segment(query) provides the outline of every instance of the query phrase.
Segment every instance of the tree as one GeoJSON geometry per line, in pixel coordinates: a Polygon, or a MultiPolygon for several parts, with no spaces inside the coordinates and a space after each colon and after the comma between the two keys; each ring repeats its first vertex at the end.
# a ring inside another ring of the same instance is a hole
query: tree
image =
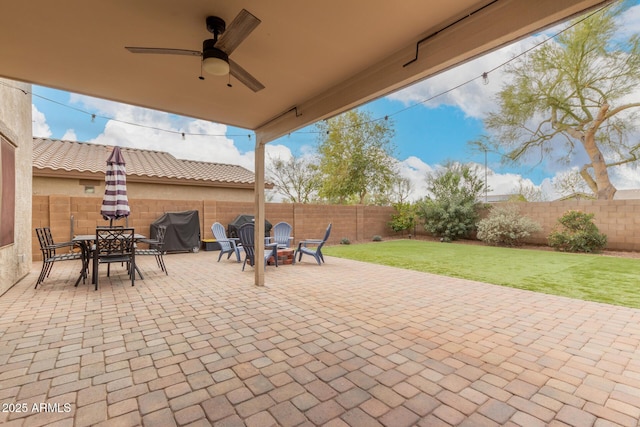
{"type": "Polygon", "coordinates": [[[357,202],[363,204],[367,200],[367,196],[382,194],[391,186],[396,176],[396,161],[393,157],[394,147],[391,142],[394,133],[391,122],[387,120],[373,120],[370,114],[364,111],[353,110],[331,119],[321,122],[316,125],[320,135],[318,150],[320,157],[319,167],[322,174],[322,181],[319,193],[321,197],[337,203],[357,202]]]}
{"type": "Polygon", "coordinates": [[[474,228],[478,217],[477,209],[480,204],[479,200],[485,189],[485,183],[479,172],[478,167],[471,164],[450,163],[439,169],[427,176],[427,189],[431,195],[417,204],[418,216],[424,220],[425,230],[436,236],[441,237],[443,241],[450,241],[467,237],[474,228]]]}
{"type": "Polygon", "coordinates": [[[508,83],[498,95],[499,111],[488,115],[485,125],[494,135],[493,146],[506,149],[508,158],[514,161],[522,160],[532,153],[551,154],[564,153],[558,160],[569,162],[580,153],[579,147],[583,148],[589,159],[580,170],[580,175],[598,199],[612,199],[616,190],[609,177],[609,168],[638,160],[640,144],[628,141],[640,103],[627,97],[638,88],[640,81],[640,45],[637,33],[622,43],[617,39],[615,18],[624,10],[622,5],[614,5],[602,11],[594,13],[558,36],[555,43],[547,43],[532,53],[512,63],[506,70],[508,83]]]}
{"type": "Polygon", "coordinates": [[[320,184],[320,178],[318,166],[314,161],[310,159],[293,156],[287,161],[280,158],[271,159],[271,165],[268,171],[268,180],[274,184],[274,189],[279,193],[284,196],[287,202],[296,203],[310,203],[318,191],[320,184]]]}
{"type": "Polygon", "coordinates": [[[377,193],[371,198],[372,204],[386,206],[405,203],[408,203],[410,197],[413,191],[413,186],[410,179],[403,177],[398,174],[396,177],[391,180],[390,186],[385,189],[384,192],[377,193]]]}
{"type": "Polygon", "coordinates": [[[401,232],[404,234],[405,230],[411,232],[415,226],[416,222],[416,205],[405,201],[402,201],[392,204],[396,211],[396,213],[391,215],[391,221],[388,223],[392,230],[396,232],[401,232]]]}
{"type": "MultiPolygon", "coordinates": [[[[590,189],[580,174],[580,172],[576,167],[559,174],[553,179],[552,184],[555,191],[562,196],[566,196],[582,194],[589,196],[590,189]]],[[[595,199],[595,196],[591,197],[595,199]]]]}

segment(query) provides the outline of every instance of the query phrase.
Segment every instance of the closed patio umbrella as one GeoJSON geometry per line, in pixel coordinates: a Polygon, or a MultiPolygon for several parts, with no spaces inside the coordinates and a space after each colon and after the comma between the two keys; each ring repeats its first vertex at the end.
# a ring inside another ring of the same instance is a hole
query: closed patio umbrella
{"type": "Polygon", "coordinates": [[[112,225],[114,219],[118,219],[126,217],[130,214],[126,188],[126,168],[124,158],[119,147],[116,146],[107,160],[107,165],[105,177],[105,191],[101,208],[101,214],[105,220],[110,220],[110,225],[112,225]]]}

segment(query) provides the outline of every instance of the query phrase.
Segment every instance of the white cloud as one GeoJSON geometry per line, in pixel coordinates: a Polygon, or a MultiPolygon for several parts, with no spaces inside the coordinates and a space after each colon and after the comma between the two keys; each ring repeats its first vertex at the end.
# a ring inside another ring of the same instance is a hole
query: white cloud
{"type": "Polygon", "coordinates": [[[49,138],[52,134],[52,132],[48,124],[47,124],[45,115],[37,109],[35,105],[32,104],[32,133],[34,137],[49,138]]]}
{"type": "Polygon", "coordinates": [[[399,172],[402,177],[410,180],[412,190],[411,195],[411,200],[417,200],[427,195],[426,184],[425,180],[428,174],[433,171],[432,167],[424,162],[420,159],[414,156],[411,156],[406,159],[399,162],[399,172]]]}
{"type": "MultiPolygon", "coordinates": [[[[250,170],[254,171],[255,151],[241,152],[237,147],[233,138],[226,136],[228,129],[226,125],[174,115],[162,112],[80,95],[72,94],[70,101],[92,111],[96,111],[96,115],[114,118],[106,123],[104,131],[90,142],[108,145],[115,145],[168,152],[178,158],[192,160],[240,165],[250,170]]],[[[291,156],[291,151],[285,145],[270,144],[266,146],[266,159],[270,156],[291,156]]],[[[250,132],[245,134],[234,138],[249,138],[250,132]]]]}
{"type": "Polygon", "coordinates": [[[618,189],[640,189],[640,166],[637,162],[634,164],[627,164],[615,167],[610,170],[610,177],[614,185],[618,189]]]}
{"type": "Polygon", "coordinates": [[[640,32],[640,5],[636,5],[631,7],[622,14],[618,21],[620,32],[621,37],[627,38],[632,35],[640,32]]]}
{"type": "Polygon", "coordinates": [[[78,139],[77,135],[74,129],[67,129],[65,133],[62,137],[61,139],[64,140],[73,141],[77,141],[78,139]]]}
{"type": "MultiPolygon", "coordinates": [[[[272,159],[280,158],[286,161],[287,160],[292,157],[292,153],[290,149],[284,145],[276,144],[267,144],[265,148],[265,167],[267,170],[270,166],[272,159]]],[[[242,163],[235,163],[240,165],[252,171],[256,170],[255,169],[255,151],[249,151],[242,155],[242,163]]]]}
{"type": "Polygon", "coordinates": [[[223,125],[174,115],[162,112],[79,95],[71,94],[71,102],[91,111],[95,111],[97,115],[114,118],[106,123],[104,131],[90,142],[108,145],[116,145],[168,152],[179,158],[224,163],[242,163],[242,155],[234,144],[233,140],[226,137],[227,127],[223,125]],[[189,134],[201,134],[214,136],[198,136],[189,134]]]}
{"type": "Polygon", "coordinates": [[[537,187],[530,179],[526,178],[519,174],[509,173],[501,174],[489,170],[487,182],[489,189],[488,195],[507,195],[516,194],[519,192],[520,186],[527,187],[537,187]]]}
{"type": "Polygon", "coordinates": [[[552,201],[557,199],[563,196],[562,194],[558,193],[555,187],[553,182],[556,177],[550,178],[545,178],[541,183],[539,187],[545,196],[545,200],[552,201]]]}

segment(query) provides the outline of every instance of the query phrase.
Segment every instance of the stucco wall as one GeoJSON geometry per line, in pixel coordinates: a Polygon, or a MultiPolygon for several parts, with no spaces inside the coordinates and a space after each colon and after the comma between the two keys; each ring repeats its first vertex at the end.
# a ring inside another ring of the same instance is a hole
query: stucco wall
{"type": "Polygon", "coordinates": [[[31,104],[30,85],[2,79],[3,83],[0,87],[0,134],[15,147],[15,222],[14,243],[0,248],[0,295],[12,286],[29,272],[31,268],[32,251],[31,232],[31,216],[27,214],[31,211],[32,201],[32,177],[31,173],[32,153],[31,104]]]}
{"type": "MultiPolygon", "coordinates": [[[[225,200],[243,202],[250,202],[254,200],[253,188],[222,188],[188,185],[179,185],[137,182],[130,179],[127,182],[127,193],[129,198],[136,199],[164,199],[187,200],[225,200]]],[[[104,180],[91,180],[33,176],[33,195],[65,195],[75,197],[95,197],[104,195],[104,180]],[[85,186],[93,186],[94,194],[85,194],[85,186]]]]}

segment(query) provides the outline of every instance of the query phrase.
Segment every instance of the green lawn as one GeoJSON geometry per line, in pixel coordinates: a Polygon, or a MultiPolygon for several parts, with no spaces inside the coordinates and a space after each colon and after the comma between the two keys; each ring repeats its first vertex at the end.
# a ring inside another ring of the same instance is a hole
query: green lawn
{"type": "Polygon", "coordinates": [[[455,277],[580,299],[636,308],[640,308],[640,259],[623,258],[599,255],[574,254],[540,250],[492,247],[488,246],[409,240],[394,240],[353,245],[340,245],[323,248],[323,253],[327,255],[455,277]]]}

